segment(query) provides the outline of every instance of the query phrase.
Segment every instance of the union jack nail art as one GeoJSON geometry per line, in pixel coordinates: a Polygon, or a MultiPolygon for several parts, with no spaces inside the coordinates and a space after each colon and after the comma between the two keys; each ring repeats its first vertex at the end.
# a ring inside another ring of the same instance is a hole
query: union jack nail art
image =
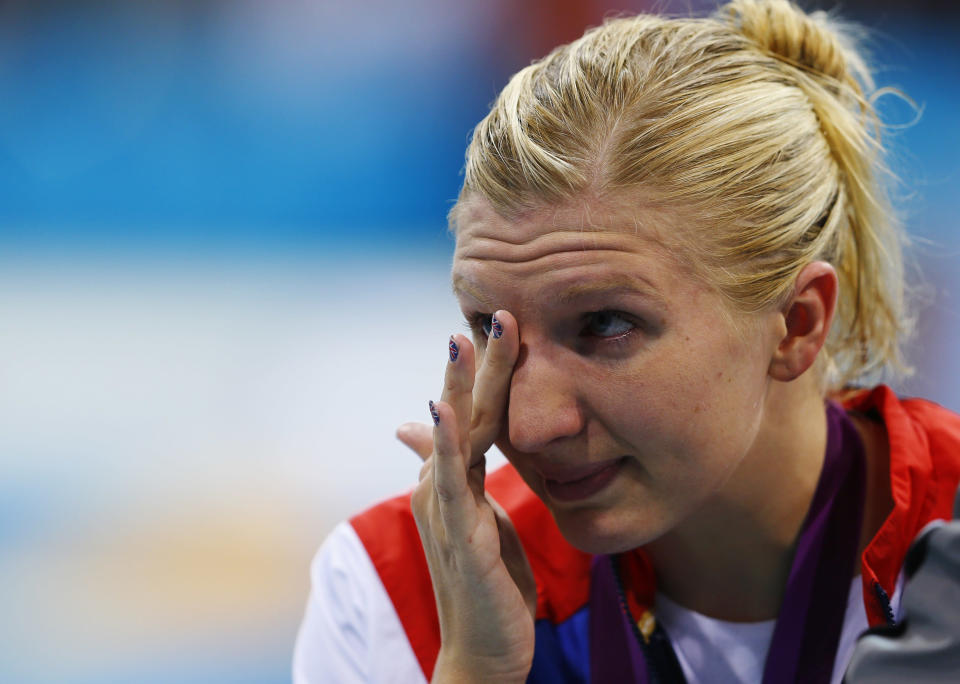
{"type": "Polygon", "coordinates": [[[451,362],[455,362],[457,360],[459,353],[459,347],[453,337],[451,335],[449,342],[449,357],[451,362]]]}
{"type": "Polygon", "coordinates": [[[435,425],[439,425],[440,417],[435,404],[432,400],[429,400],[429,410],[435,425]]]}
{"type": "Polygon", "coordinates": [[[503,329],[501,324],[494,314],[491,317],[491,332],[493,339],[499,339],[503,333],[503,329]]]}

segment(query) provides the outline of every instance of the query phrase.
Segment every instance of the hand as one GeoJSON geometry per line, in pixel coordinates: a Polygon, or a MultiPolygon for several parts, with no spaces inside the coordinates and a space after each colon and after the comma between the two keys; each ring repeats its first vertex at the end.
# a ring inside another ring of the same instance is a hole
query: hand
{"type": "Polygon", "coordinates": [[[406,423],[397,430],[398,437],[424,459],[419,482],[410,500],[433,581],[441,632],[441,648],[432,681],[483,682],[525,681],[533,658],[536,587],[533,575],[514,527],[501,507],[484,492],[485,454],[502,428],[512,372],[518,354],[519,338],[515,319],[504,310],[495,314],[504,332],[498,340],[491,337],[475,380],[474,347],[463,334],[452,337],[459,350],[456,361],[448,362],[442,399],[433,406],[439,421],[432,432],[427,425],[406,423]]]}

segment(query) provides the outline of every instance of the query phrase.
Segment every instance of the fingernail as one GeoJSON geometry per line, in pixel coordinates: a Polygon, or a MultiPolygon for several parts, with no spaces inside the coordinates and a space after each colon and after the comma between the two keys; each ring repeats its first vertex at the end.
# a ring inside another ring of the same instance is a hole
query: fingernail
{"type": "Polygon", "coordinates": [[[503,329],[501,324],[497,318],[494,313],[491,317],[491,332],[493,339],[499,339],[503,333],[503,329]]]}
{"type": "Polygon", "coordinates": [[[432,400],[429,400],[429,410],[435,425],[439,425],[440,417],[435,404],[432,400]]]}
{"type": "Polygon", "coordinates": [[[459,347],[453,337],[451,335],[449,342],[449,357],[451,362],[455,362],[457,360],[459,353],[459,347]]]}

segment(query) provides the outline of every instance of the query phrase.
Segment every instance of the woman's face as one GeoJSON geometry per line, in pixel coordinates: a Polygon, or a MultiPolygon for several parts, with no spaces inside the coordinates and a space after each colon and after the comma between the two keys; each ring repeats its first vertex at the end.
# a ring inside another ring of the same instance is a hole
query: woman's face
{"type": "Polygon", "coordinates": [[[722,298],[701,282],[658,236],[703,229],[664,209],[588,204],[532,212],[517,221],[506,221],[480,200],[469,201],[461,208],[453,270],[454,287],[464,314],[474,327],[479,356],[483,352],[491,312],[505,308],[518,322],[521,346],[511,383],[506,426],[497,444],[530,487],[548,505],[565,537],[578,548],[595,553],[620,551],[646,543],[675,527],[718,493],[751,448],[762,422],[770,360],[778,341],[763,316],[748,319],[726,310],[722,298]]]}

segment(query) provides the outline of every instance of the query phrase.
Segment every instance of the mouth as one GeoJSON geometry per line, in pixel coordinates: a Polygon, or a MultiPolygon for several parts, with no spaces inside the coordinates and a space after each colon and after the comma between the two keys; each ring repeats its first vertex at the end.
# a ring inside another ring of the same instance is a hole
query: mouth
{"type": "Polygon", "coordinates": [[[604,489],[616,476],[626,461],[626,456],[620,458],[589,465],[560,469],[549,468],[539,471],[544,483],[544,487],[550,497],[559,502],[579,501],[588,498],[604,489]]]}

